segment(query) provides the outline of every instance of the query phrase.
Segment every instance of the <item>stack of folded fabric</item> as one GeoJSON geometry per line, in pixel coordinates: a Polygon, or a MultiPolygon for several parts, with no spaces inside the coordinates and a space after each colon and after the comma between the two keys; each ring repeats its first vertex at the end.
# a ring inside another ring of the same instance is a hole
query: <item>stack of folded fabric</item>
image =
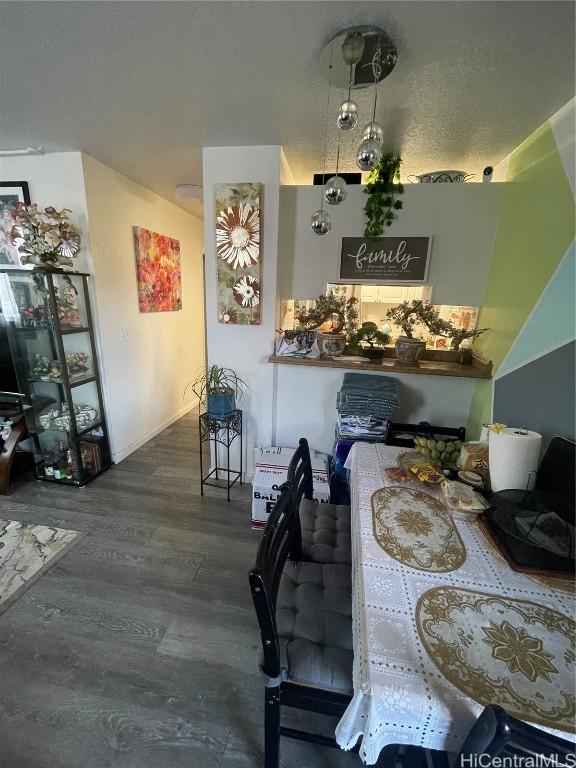
{"type": "Polygon", "coordinates": [[[346,373],[344,377],[342,387],[337,396],[338,421],[336,431],[336,442],[334,454],[337,463],[344,459],[353,442],[358,441],[384,442],[388,431],[388,424],[393,412],[399,405],[397,383],[395,379],[372,374],[346,373]]]}

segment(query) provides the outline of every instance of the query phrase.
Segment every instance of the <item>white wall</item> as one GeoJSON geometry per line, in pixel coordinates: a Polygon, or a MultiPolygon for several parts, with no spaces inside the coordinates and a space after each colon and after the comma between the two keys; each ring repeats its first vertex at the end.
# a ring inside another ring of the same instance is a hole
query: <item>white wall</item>
{"type": "MultiPolygon", "coordinates": [[[[0,158],[0,181],[25,181],[29,182],[31,200],[42,208],[51,205],[59,209],[66,208],[72,210],[71,219],[84,235],[88,232],[88,220],[81,152],[63,152],[35,156],[5,157],[0,158]]],[[[89,272],[91,267],[90,245],[88,237],[84,236],[81,250],[75,261],[75,270],[89,272]]]]}
{"type": "MultiPolygon", "coordinates": [[[[249,476],[252,468],[252,446],[269,445],[273,438],[274,398],[274,367],[266,362],[272,350],[277,310],[276,276],[278,240],[279,192],[282,158],[280,146],[254,146],[250,147],[205,147],[203,151],[203,174],[205,218],[204,241],[206,260],[206,311],[208,362],[232,368],[249,384],[249,391],[239,405],[243,410],[247,469],[249,476]],[[214,184],[227,182],[259,182],[263,185],[261,202],[263,223],[261,249],[262,275],[261,308],[261,324],[257,326],[230,325],[220,324],[217,319],[214,184]]],[[[235,454],[230,462],[238,460],[235,454]]]]}
{"type": "MultiPolygon", "coordinates": [[[[432,302],[440,304],[480,305],[488,272],[498,217],[502,188],[502,184],[405,184],[404,207],[396,221],[385,231],[386,236],[433,236],[429,280],[433,287],[432,302]]],[[[347,200],[341,206],[329,208],[332,218],[332,228],[328,235],[319,238],[310,231],[310,215],[320,206],[320,192],[318,187],[286,186],[281,189],[281,203],[278,280],[280,298],[312,298],[326,291],[326,283],[338,280],[341,236],[363,236],[365,195],[361,186],[349,186],[347,200]]]]}
{"type": "Polygon", "coordinates": [[[113,454],[118,462],[198,403],[190,389],[184,397],[185,386],[204,365],[203,281],[202,276],[202,223],[199,219],[90,157],[84,154],[83,161],[90,234],[103,380],[113,454]],[[139,313],[135,258],[132,226],[139,226],[180,240],[182,277],[182,310],[174,312],[139,313]]]}

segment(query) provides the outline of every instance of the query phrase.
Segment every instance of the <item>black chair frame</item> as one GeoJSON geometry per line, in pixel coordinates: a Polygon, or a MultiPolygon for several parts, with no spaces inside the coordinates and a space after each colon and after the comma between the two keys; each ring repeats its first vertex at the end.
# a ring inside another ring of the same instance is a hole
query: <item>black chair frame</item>
{"type": "Polygon", "coordinates": [[[260,630],[264,661],[261,669],[268,679],[265,690],[265,768],[279,768],[280,735],[321,745],[339,748],[336,740],[319,734],[281,726],[281,706],[339,717],[343,715],[351,700],[351,696],[337,692],[282,680],[280,649],[275,616],[277,597],[283,568],[294,545],[295,530],[294,523],[293,494],[290,485],[286,483],[280,487],[281,493],[269,518],[258,551],[255,568],[250,571],[249,581],[260,630]]]}
{"type": "Polygon", "coordinates": [[[466,739],[455,763],[455,768],[464,768],[474,765],[469,756],[481,754],[492,758],[517,755],[529,757],[540,756],[554,759],[548,762],[542,760],[542,764],[557,767],[574,765],[575,748],[574,744],[515,718],[508,714],[500,706],[490,705],[485,707],[466,739]]]}
{"type": "Polygon", "coordinates": [[[424,435],[433,435],[443,437],[452,437],[464,443],[466,431],[464,427],[453,428],[428,425],[409,424],[390,422],[385,443],[392,446],[414,448],[414,438],[408,438],[396,437],[395,434],[400,433],[407,433],[415,436],[424,435]]]}
{"type": "Polygon", "coordinates": [[[307,438],[300,438],[299,445],[290,461],[287,476],[287,484],[291,489],[293,500],[294,524],[294,536],[292,549],[290,555],[291,559],[298,561],[302,559],[302,537],[299,511],[302,498],[313,500],[313,477],[309,446],[307,438]]]}

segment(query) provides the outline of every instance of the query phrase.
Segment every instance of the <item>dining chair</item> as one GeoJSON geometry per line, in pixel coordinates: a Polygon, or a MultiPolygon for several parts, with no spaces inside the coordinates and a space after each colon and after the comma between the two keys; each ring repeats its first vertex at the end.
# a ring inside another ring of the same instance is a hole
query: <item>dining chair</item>
{"type": "Polygon", "coordinates": [[[385,441],[385,445],[414,448],[414,436],[425,435],[445,437],[453,437],[463,442],[465,441],[465,427],[460,427],[456,428],[435,426],[424,424],[407,424],[403,423],[389,422],[388,432],[385,441]]]}
{"type": "Polygon", "coordinates": [[[287,561],[293,545],[294,527],[293,495],[288,483],[280,487],[280,495],[268,520],[258,550],[255,567],[250,571],[249,581],[261,636],[260,666],[265,678],[265,768],[279,768],[280,735],[326,746],[337,747],[336,740],[320,734],[281,726],[281,707],[294,708],[341,717],[352,698],[352,666],[353,660],[351,602],[351,569],[345,565],[287,561]]]}
{"type": "Polygon", "coordinates": [[[550,768],[573,767],[576,761],[574,743],[548,733],[534,726],[519,720],[506,713],[499,705],[487,705],[472,728],[455,760],[446,752],[414,746],[390,745],[383,749],[376,764],[380,768],[426,768],[431,765],[437,768],[444,768],[450,765],[454,768],[488,768],[492,766],[513,765],[521,766],[523,758],[528,760],[523,764],[530,765],[550,766],[550,768]]]}
{"type": "Polygon", "coordinates": [[[351,565],[351,514],[349,505],[314,502],[313,497],[313,474],[308,441],[302,437],[289,465],[287,481],[292,490],[294,502],[296,535],[292,559],[321,563],[337,563],[351,565]]]}

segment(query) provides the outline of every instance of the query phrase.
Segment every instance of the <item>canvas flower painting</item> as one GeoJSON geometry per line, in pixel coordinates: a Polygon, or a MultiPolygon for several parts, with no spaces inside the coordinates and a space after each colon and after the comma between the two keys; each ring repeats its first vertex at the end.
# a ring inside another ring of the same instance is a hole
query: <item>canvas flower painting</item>
{"type": "Polygon", "coordinates": [[[216,251],[218,282],[218,319],[221,323],[255,325],[260,323],[260,295],[261,257],[260,242],[261,228],[260,183],[240,183],[238,184],[219,184],[215,186],[216,251]]]}
{"type": "Polygon", "coordinates": [[[139,304],[140,312],[153,312],[176,311],[182,309],[180,246],[179,241],[140,227],[134,227],[134,238],[136,258],[139,304]]]}

